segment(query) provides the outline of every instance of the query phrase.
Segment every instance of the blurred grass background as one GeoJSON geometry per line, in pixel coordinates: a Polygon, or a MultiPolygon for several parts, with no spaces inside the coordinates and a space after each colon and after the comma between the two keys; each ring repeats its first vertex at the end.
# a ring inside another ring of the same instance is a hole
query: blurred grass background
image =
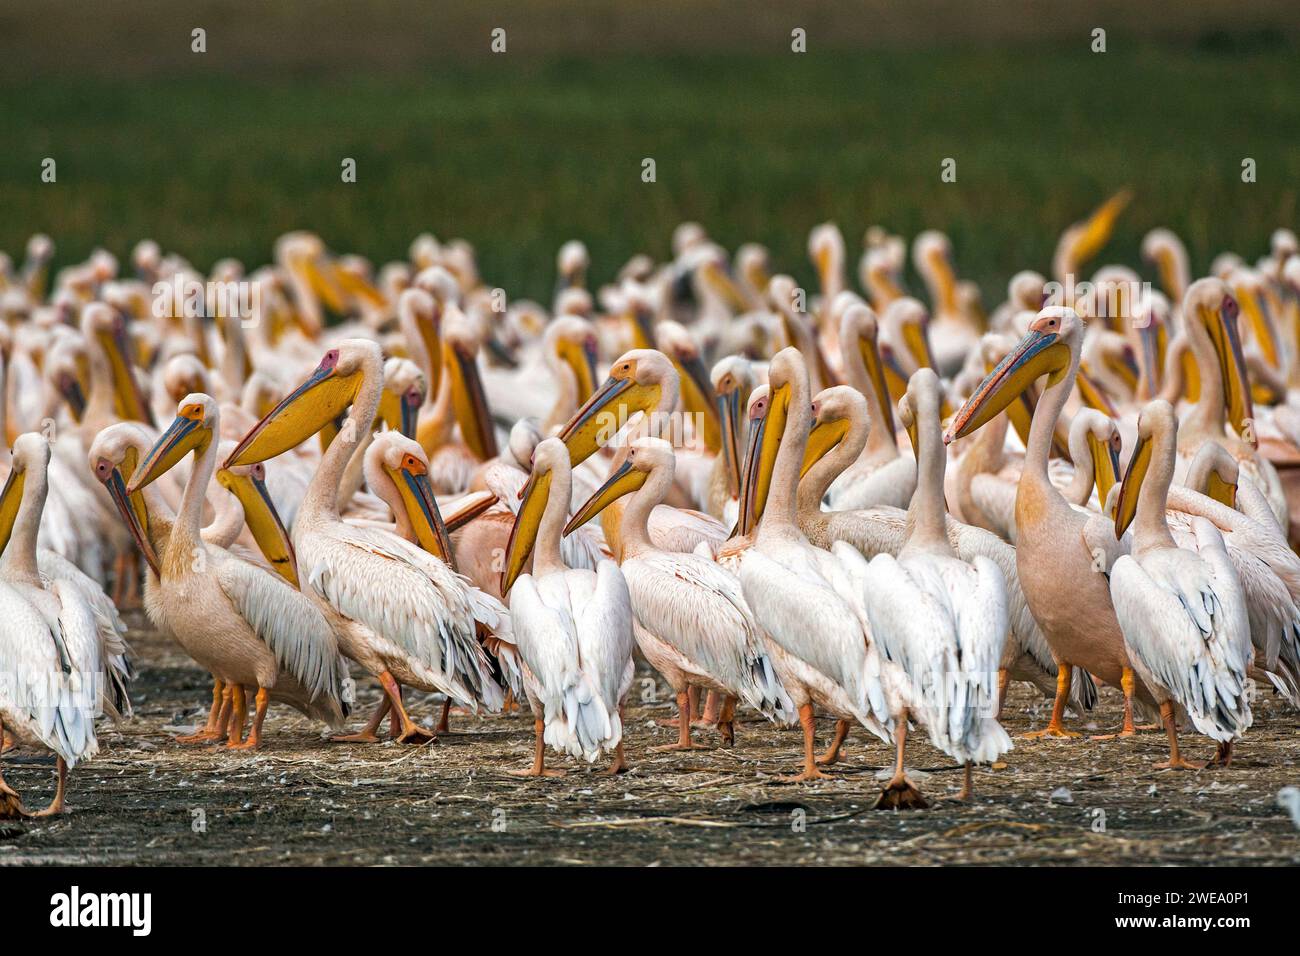
{"type": "Polygon", "coordinates": [[[1058,231],[1121,186],[1136,196],[1104,258],[1137,264],[1140,236],[1153,225],[1171,225],[1188,241],[1196,270],[1223,248],[1257,256],[1276,225],[1296,226],[1300,175],[1300,54],[1287,4],[1107,4],[1082,12],[1076,3],[928,0],[901,8],[880,1],[729,5],[671,0],[652,9],[616,0],[534,1],[500,7],[463,0],[320,3],[282,8],[234,0],[178,8],[153,1],[27,4],[0,0],[0,248],[19,259],[27,236],[41,230],[55,237],[61,263],[83,258],[97,244],[123,255],[145,235],[205,266],[224,255],[264,263],[276,235],[294,228],[316,229],[337,251],[359,251],[379,262],[400,256],[422,230],[475,243],[486,279],[517,295],[548,299],[559,243],[578,236],[591,247],[596,281],[604,281],[635,251],[666,257],[672,226],[693,218],[729,248],[753,239],[771,247],[777,267],[811,282],[805,247],[809,227],[830,218],[842,225],[854,267],[864,227],[875,222],[908,236],[933,225],[951,234],[960,272],[980,282],[992,303],[1017,268],[1047,268],[1058,231]],[[488,53],[491,26],[507,27],[508,53],[488,53]],[[208,29],[208,53],[190,53],[191,26],[208,29]],[[1107,27],[1107,53],[1089,51],[1091,26],[1107,27]],[[808,54],[790,53],[792,27],[808,29],[808,54]],[[340,182],[342,158],[357,159],[358,182],[340,182]],[[1258,183],[1241,183],[1242,158],[1257,160],[1258,183]],[[44,157],[57,160],[58,183],[39,181],[44,157]],[[940,182],[940,162],[957,159],[957,183],[940,182]],[[656,159],[657,183],[640,181],[642,158],[656,159]]]}

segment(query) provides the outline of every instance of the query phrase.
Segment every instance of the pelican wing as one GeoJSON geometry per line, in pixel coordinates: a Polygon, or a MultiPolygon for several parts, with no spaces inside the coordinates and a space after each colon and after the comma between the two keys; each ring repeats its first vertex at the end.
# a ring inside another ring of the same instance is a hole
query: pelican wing
{"type": "Polygon", "coordinates": [[[766,713],[784,709],[781,699],[785,697],[772,671],[760,632],[738,580],[722,567],[696,554],[648,551],[624,562],[622,568],[637,621],[723,685],[735,691],[745,702],[766,713]]]}
{"type": "Polygon", "coordinates": [[[214,563],[217,582],[238,613],[273,653],[281,669],[294,677],[313,700],[340,696],[347,671],[331,627],[321,610],[310,600],[274,573],[234,557],[220,556],[214,563]]]}
{"type": "MultiPolygon", "coordinates": [[[[1155,550],[1140,560],[1126,555],[1117,561],[1111,576],[1111,594],[1131,659],[1143,680],[1164,689],[1185,708],[1198,730],[1221,743],[1239,738],[1252,722],[1246,683],[1250,655],[1249,628],[1239,586],[1221,543],[1217,549],[1203,542],[1200,556],[1178,549],[1155,550]]],[[[1195,528],[1198,538],[1219,533],[1202,520],[1195,528]]]]}
{"type": "Polygon", "coordinates": [[[717,519],[698,511],[659,504],[652,510],[648,523],[649,534],[655,547],[662,551],[693,552],[701,542],[705,542],[713,553],[729,538],[729,529],[717,519]]]}
{"type": "Polygon", "coordinates": [[[480,695],[489,709],[499,709],[503,699],[500,687],[491,679],[489,660],[475,637],[475,612],[490,609],[499,626],[509,616],[500,602],[483,594],[433,556],[389,532],[338,523],[327,527],[300,558],[306,565],[306,583],[344,615],[363,624],[374,633],[394,643],[425,675],[431,684],[467,706],[475,709],[480,695]]]}
{"type": "MultiPolygon", "coordinates": [[[[635,645],[632,626],[632,604],[627,583],[620,569],[611,561],[603,561],[597,567],[593,583],[594,589],[580,597],[575,593],[575,606],[580,661],[583,670],[599,689],[612,723],[621,730],[621,722],[617,714],[623,691],[623,682],[635,645]]],[[[620,731],[616,731],[609,746],[617,744],[620,731]]]]}

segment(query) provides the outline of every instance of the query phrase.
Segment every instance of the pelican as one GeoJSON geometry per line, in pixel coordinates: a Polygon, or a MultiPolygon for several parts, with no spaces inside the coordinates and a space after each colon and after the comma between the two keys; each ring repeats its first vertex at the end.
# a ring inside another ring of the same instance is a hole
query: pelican
{"type": "MultiPolygon", "coordinates": [[[[673,448],[660,438],[638,438],[617,470],[578,511],[564,528],[567,534],[598,515],[612,500],[631,494],[622,523],[623,550],[620,565],[631,598],[636,642],[646,659],[673,686],[678,706],[679,741],[659,750],[693,750],[688,684],[737,697],[771,719],[780,719],[791,710],[790,701],[774,673],[761,632],[736,578],[709,558],[693,553],[661,551],[650,538],[648,524],[651,512],[672,487],[674,464],[673,448]]],[[[505,586],[518,573],[525,547],[515,547],[507,560],[505,586]]]]}
{"type": "Polygon", "coordinates": [[[227,467],[270,459],[301,443],[352,406],[339,434],[326,450],[304,498],[292,534],[303,589],[334,624],[342,652],[378,679],[401,726],[401,740],[416,743],[431,738],[411,720],[401,700],[400,685],[443,694],[476,711],[480,700],[490,710],[500,710],[503,692],[492,677],[488,660],[475,635],[478,626],[504,637],[509,635],[509,614],[500,602],[477,590],[440,560],[392,533],[347,524],[339,517],[337,499],[342,476],[365,431],[373,424],[381,400],[383,360],[378,344],[364,339],[345,339],[326,352],[315,371],[249,433],[227,460],[227,467]]]}
{"type": "Polygon", "coordinates": [[[855,719],[888,743],[895,729],[893,701],[887,685],[898,669],[880,658],[870,639],[860,593],[838,556],[812,546],[796,524],[797,484],[811,422],[808,372],[798,349],[785,348],[773,358],[769,371],[769,392],[756,390],[750,404],[751,428],[739,538],[722,550],[718,559],[736,568],[746,596],[767,634],[781,680],[798,712],[804,738],[804,766],[789,782],[811,781],[827,776],[818,768],[814,752],[814,706],[840,717],[855,719]]]}
{"type": "Polygon", "coordinates": [[[1186,759],[1179,753],[1175,707],[1183,708],[1196,728],[1219,743],[1215,763],[1228,764],[1233,743],[1241,738],[1252,722],[1246,675],[1253,656],[1245,599],[1220,533],[1206,518],[1192,518],[1197,550],[1181,548],[1174,542],[1166,518],[1167,496],[1174,474],[1178,425],[1172,406],[1161,399],[1145,405],[1139,417],[1138,439],[1118,497],[1114,529],[1117,538],[1135,522],[1132,552],[1117,558],[1110,576],[1110,587],[1130,660],[1143,682],[1153,692],[1169,742],[1170,754],[1156,769],[1199,769],[1206,765],[1186,759]]]}
{"type": "Polygon", "coordinates": [[[871,425],[861,457],[837,478],[828,491],[828,507],[834,511],[860,509],[880,505],[903,507],[911,500],[917,480],[915,459],[900,453],[896,440],[892,407],[877,343],[877,325],[874,313],[864,305],[856,302],[844,310],[841,317],[839,341],[843,351],[843,368],[847,382],[865,396],[870,415],[871,425]]]}
{"type": "Polygon", "coordinates": [[[840,542],[833,549],[862,585],[872,638],[885,658],[897,664],[907,676],[902,714],[898,716],[897,753],[894,775],[885,792],[910,790],[904,771],[905,722],[912,715],[927,729],[932,744],[965,765],[961,800],[972,795],[972,763],[991,762],[1013,747],[1010,739],[992,714],[997,700],[996,675],[1000,667],[1008,621],[1006,585],[999,567],[982,555],[969,562],[960,559],[950,543],[943,501],[943,472],[946,460],[939,422],[939,382],[932,369],[921,369],[910,379],[908,393],[900,404],[900,417],[916,445],[918,485],[909,509],[906,542],[896,557],[882,552],[866,563],[854,547],[840,542]]]}
{"type": "Polygon", "coordinates": [[[1049,724],[1030,736],[1077,737],[1079,733],[1065,729],[1062,720],[1072,681],[1073,666],[1082,667],[1095,677],[1122,689],[1125,703],[1122,736],[1134,734],[1133,699],[1151,707],[1156,702],[1148,689],[1135,678],[1113,605],[1106,573],[1127,542],[1118,541],[1105,518],[1075,510],[1048,478],[1048,457],[1059,417],[1074,386],[1079,363],[1084,327],[1076,312],[1068,307],[1050,306],[1040,311],[1022,340],[984,380],[955,416],[945,436],[946,443],[966,436],[1003,411],[1045,374],[1047,381],[1032,416],[1023,469],[1017,489],[1015,514],[1018,540],[1016,554],[1019,579],[1030,609],[1049,643],[1058,666],[1057,691],[1049,724]]]}
{"type": "MultiPolygon", "coordinates": [[[[130,675],[121,623],[96,586],[69,563],[48,552],[38,552],[37,539],[48,488],[49,443],[42,435],[25,432],[15,442],[12,469],[0,497],[0,611],[6,624],[0,641],[0,659],[8,679],[0,693],[0,739],[6,731],[20,744],[40,746],[57,754],[57,789],[51,804],[36,817],[64,812],[68,770],[98,752],[93,716],[101,707],[116,720],[131,713],[126,687],[130,675]]],[[[0,817],[23,814],[17,795],[0,780],[0,817]]]]}
{"type": "Polygon", "coordinates": [[[509,554],[533,538],[533,571],[503,583],[502,590],[509,589],[510,606],[520,653],[526,665],[524,683],[535,718],[536,745],[532,767],[510,773],[521,776],[556,776],[563,772],[544,768],[544,742],[557,750],[593,762],[603,752],[615,752],[609,773],[624,772],[622,705],[634,677],[632,600],[622,570],[611,560],[602,560],[594,571],[566,566],[559,545],[571,498],[571,478],[568,451],[558,439],[548,437],[535,451],[533,473],[547,499],[539,522],[530,511],[517,521],[507,551],[507,567],[515,566],[509,554]]]}
{"type": "MultiPolygon", "coordinates": [[[[217,467],[218,450],[213,438],[220,433],[220,413],[216,400],[198,392],[182,399],[175,419],[142,460],[124,491],[129,499],[193,451],[195,459],[175,524],[159,557],[159,587],[146,597],[150,616],[161,628],[181,636],[193,657],[233,691],[233,709],[228,747],[252,749],[261,745],[263,723],[273,693],[306,712],[337,725],[345,715],[344,691],[347,672],[331,625],[317,607],[282,577],[203,540],[200,525],[207,487],[217,467]],[[255,688],[255,713],[249,735],[244,739],[245,688],[255,688]]],[[[128,521],[137,518],[135,510],[127,508],[128,521]]]]}

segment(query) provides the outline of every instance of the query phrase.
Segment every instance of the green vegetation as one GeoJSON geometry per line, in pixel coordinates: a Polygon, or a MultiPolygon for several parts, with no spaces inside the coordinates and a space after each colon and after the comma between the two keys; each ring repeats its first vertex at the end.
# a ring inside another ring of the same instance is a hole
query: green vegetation
{"type": "Polygon", "coordinates": [[[401,255],[419,231],[469,238],[478,248],[485,277],[516,295],[548,297],[559,243],[578,236],[590,245],[599,282],[637,250],[665,256],[672,227],[682,219],[699,219],[726,246],[757,239],[771,247],[777,266],[810,280],[805,247],[809,227],[828,218],[841,223],[855,263],[864,227],[876,222],[909,236],[930,225],[950,232],[961,272],[980,281],[995,302],[1010,272],[1029,265],[1046,270],[1058,231],[1121,186],[1136,194],[1106,257],[1136,263],[1140,235],[1155,224],[1170,225],[1187,238],[1197,270],[1224,247],[1257,256],[1278,224],[1296,225],[1300,168],[1300,58],[1286,48],[1228,52],[1151,47],[1099,55],[1038,47],[982,52],[903,51],[743,57],[562,59],[494,58],[433,68],[420,76],[215,78],[186,74],[163,78],[10,80],[0,92],[4,150],[0,152],[0,247],[19,259],[26,236],[41,229],[56,238],[61,263],[82,257],[98,243],[124,255],[135,240],[148,235],[205,266],[225,254],[263,263],[275,236],[294,227],[316,229],[338,251],[360,251],[380,262],[401,255]],[[58,183],[40,183],[41,159],[56,158],[58,183]],[[358,183],[339,181],[344,156],[358,160],[358,183]],[[958,182],[940,183],[942,158],[957,159],[958,182]],[[1258,183],[1241,183],[1242,157],[1257,160],[1258,183]],[[658,182],[641,182],[642,157],[656,159],[658,182]]]}

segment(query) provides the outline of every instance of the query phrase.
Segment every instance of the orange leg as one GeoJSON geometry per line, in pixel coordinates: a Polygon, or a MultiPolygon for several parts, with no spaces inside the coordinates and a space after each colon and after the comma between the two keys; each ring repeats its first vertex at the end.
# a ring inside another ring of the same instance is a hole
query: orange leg
{"type": "Polygon", "coordinates": [[[1093,740],[1105,740],[1130,737],[1136,735],[1137,729],[1134,723],[1133,698],[1135,691],[1135,676],[1133,670],[1126,666],[1122,669],[1121,680],[1121,687],[1124,697],[1124,712],[1122,728],[1117,734],[1097,735],[1092,737],[1093,740]]]}
{"type": "Polygon", "coordinates": [[[449,716],[451,708],[450,698],[446,698],[443,703],[440,718],[436,728],[436,733],[441,734],[449,733],[449,716]]]}
{"type": "Polygon", "coordinates": [[[962,788],[957,799],[961,801],[969,800],[973,794],[972,763],[966,762],[964,769],[964,779],[962,788]]]}
{"type": "Polygon", "coordinates": [[[722,700],[721,707],[717,722],[717,727],[725,746],[733,746],[735,741],[735,721],[734,716],[737,703],[737,698],[726,694],[722,700]]]}
{"type": "Polygon", "coordinates": [[[534,724],[535,738],[534,757],[533,764],[528,768],[507,771],[510,775],[518,777],[558,777],[566,775],[564,770],[545,768],[544,763],[544,720],[535,717],[534,724]]]}
{"type": "Polygon", "coordinates": [[[223,707],[225,684],[221,680],[214,678],[213,685],[212,701],[207,721],[203,729],[192,734],[175,737],[175,742],[184,744],[212,742],[221,740],[224,736],[224,725],[221,719],[223,707]]]}
{"type": "MultiPolygon", "coordinates": [[[[377,705],[364,728],[359,732],[352,734],[335,736],[330,738],[332,742],[371,743],[380,742],[376,732],[384,717],[391,713],[391,704],[386,693],[377,705]]],[[[395,738],[397,723],[395,715],[392,720],[395,738]]]]}
{"type": "Polygon", "coordinates": [[[1000,719],[1005,702],[1006,695],[1010,681],[1009,669],[1005,668],[1000,668],[998,672],[998,705],[995,719],[1000,719]]]}
{"type": "Polygon", "coordinates": [[[650,748],[654,752],[682,751],[702,748],[691,740],[691,720],[692,702],[689,690],[677,693],[679,739],[678,743],[650,748]]]}
{"type": "MultiPolygon", "coordinates": [[[[3,780],[2,768],[0,768],[0,819],[16,819],[25,815],[19,795],[3,780]]],[[[0,739],[4,739],[5,733],[3,727],[3,721],[0,721],[0,739]]]]}
{"type": "Polygon", "coordinates": [[[709,690],[705,697],[705,702],[703,711],[697,720],[693,721],[694,725],[701,728],[715,726],[719,721],[719,716],[724,696],[713,690],[709,690]]]}
{"type": "Polygon", "coordinates": [[[404,743],[421,744],[429,742],[435,739],[435,735],[417,725],[411,720],[402,703],[400,687],[388,671],[383,671],[379,676],[380,682],[387,694],[391,705],[401,726],[401,734],[397,737],[398,741],[404,743]]]}
{"type": "Polygon", "coordinates": [[[57,760],[57,784],[56,793],[50,805],[43,810],[30,814],[34,818],[42,818],[57,815],[66,812],[65,798],[68,767],[61,755],[57,760]]]}
{"type": "Polygon", "coordinates": [[[1058,663],[1057,687],[1051,719],[1045,728],[1025,734],[1025,739],[1033,739],[1042,737],[1063,738],[1076,738],[1082,736],[1077,732],[1067,730],[1062,725],[1062,719],[1070,691],[1072,676],[1072,665],[1063,661],[1058,663]]]}
{"type": "Polygon", "coordinates": [[[847,738],[851,725],[848,719],[838,719],[836,724],[835,735],[830,746],[824,754],[818,757],[816,762],[820,765],[827,766],[837,763],[841,758],[841,750],[847,738]]]}
{"type": "Polygon", "coordinates": [[[232,748],[237,747],[243,743],[243,734],[247,716],[247,701],[244,686],[235,683],[232,687],[231,705],[228,721],[227,747],[232,748]]]}
{"type": "Polygon", "coordinates": [[[799,708],[799,718],[803,733],[804,745],[804,768],[799,774],[781,778],[783,782],[795,783],[828,778],[828,776],[818,768],[815,758],[815,728],[814,711],[811,703],[806,703],[799,708]]]}
{"type": "Polygon", "coordinates": [[[262,729],[269,702],[269,692],[264,688],[259,686],[255,698],[255,713],[250,733],[246,740],[239,744],[233,745],[234,749],[257,749],[261,743],[262,729]]]}
{"type": "Polygon", "coordinates": [[[875,809],[923,809],[928,807],[928,803],[916,788],[907,778],[904,771],[904,759],[907,730],[908,712],[904,709],[897,722],[895,734],[896,740],[896,761],[894,774],[884,789],[875,805],[875,809]]]}
{"type": "Polygon", "coordinates": [[[1203,769],[1206,763],[1191,761],[1181,757],[1179,749],[1174,711],[1172,702],[1166,701],[1160,705],[1160,712],[1169,742],[1170,750],[1169,760],[1155,764],[1155,769],[1203,769]]]}
{"type": "MultiPolygon", "coordinates": [[[[695,686],[688,686],[686,693],[689,697],[689,706],[688,713],[695,714],[698,698],[699,688],[695,686]]],[[[678,727],[679,716],[668,718],[664,718],[657,721],[659,726],[670,727],[678,727]]],[[[678,696],[678,703],[679,715],[681,711],[680,698],[680,693],[678,696]]]]}
{"type": "Polygon", "coordinates": [[[1208,766],[1220,766],[1227,767],[1231,764],[1233,744],[1230,740],[1229,742],[1222,742],[1218,744],[1214,758],[1209,762],[1208,766]]]}

